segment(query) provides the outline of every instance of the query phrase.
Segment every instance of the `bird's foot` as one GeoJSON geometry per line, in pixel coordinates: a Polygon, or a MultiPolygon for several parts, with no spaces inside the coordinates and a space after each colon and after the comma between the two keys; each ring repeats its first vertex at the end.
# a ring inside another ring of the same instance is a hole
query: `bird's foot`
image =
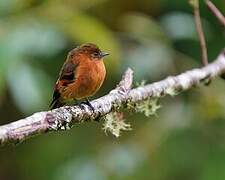
{"type": "Polygon", "coordinates": [[[89,106],[93,112],[94,114],[95,110],[94,107],[93,107],[88,99],[84,100],[86,101],[81,102],[81,104],[85,104],[89,106]]]}
{"type": "MultiPolygon", "coordinates": [[[[87,99],[84,101],[80,103],[83,104],[88,105],[91,109],[94,114],[95,112],[95,111],[94,107],[93,107],[88,99],[87,99]]],[[[101,116],[99,113],[98,115],[94,120],[94,121],[99,122],[100,122],[101,118],[101,116]]]]}

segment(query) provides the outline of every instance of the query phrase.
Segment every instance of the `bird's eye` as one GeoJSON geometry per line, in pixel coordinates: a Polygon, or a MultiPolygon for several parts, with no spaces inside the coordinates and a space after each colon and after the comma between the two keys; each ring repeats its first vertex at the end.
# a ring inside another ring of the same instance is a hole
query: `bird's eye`
{"type": "Polygon", "coordinates": [[[99,53],[98,52],[94,52],[93,55],[95,58],[99,56],[99,53]]]}

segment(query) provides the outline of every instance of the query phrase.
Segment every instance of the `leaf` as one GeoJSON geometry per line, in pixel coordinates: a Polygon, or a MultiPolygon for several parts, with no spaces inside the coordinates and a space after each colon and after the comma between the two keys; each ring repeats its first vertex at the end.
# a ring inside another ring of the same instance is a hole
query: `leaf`
{"type": "Polygon", "coordinates": [[[157,22],[156,22],[150,17],[140,13],[131,13],[127,15],[122,17],[121,19],[120,26],[124,32],[129,33],[130,37],[131,37],[135,38],[144,42],[154,39],[157,39],[157,41],[162,41],[167,43],[168,41],[167,37],[165,36],[164,32],[157,22]]]}
{"type": "Polygon", "coordinates": [[[197,8],[198,10],[199,6],[199,0],[189,0],[189,3],[193,8],[197,8]]]}
{"type": "Polygon", "coordinates": [[[10,68],[7,73],[7,78],[10,90],[17,106],[25,113],[30,113],[34,111],[37,111],[42,110],[47,107],[48,107],[48,98],[51,91],[49,84],[51,84],[50,81],[49,77],[42,71],[23,62],[19,62],[21,63],[16,63],[10,66],[10,68]]]}
{"type": "Polygon", "coordinates": [[[63,26],[64,30],[72,39],[80,44],[80,43],[84,43],[91,42],[97,44],[102,50],[110,53],[110,55],[105,62],[107,66],[110,66],[110,71],[114,72],[118,72],[120,53],[119,45],[115,37],[111,31],[99,21],[93,17],[81,13],[77,13],[77,14],[73,16],[66,21],[62,22],[58,22],[63,26]]]}
{"type": "MultiPolygon", "coordinates": [[[[8,48],[19,56],[23,55],[29,55],[50,56],[55,54],[65,46],[65,40],[63,36],[58,32],[50,25],[48,25],[43,22],[39,22],[34,19],[31,21],[25,18],[23,22],[19,22],[16,24],[17,28],[16,29],[8,30],[7,43],[8,48]]],[[[10,29],[10,26],[7,27],[10,29]]]]}

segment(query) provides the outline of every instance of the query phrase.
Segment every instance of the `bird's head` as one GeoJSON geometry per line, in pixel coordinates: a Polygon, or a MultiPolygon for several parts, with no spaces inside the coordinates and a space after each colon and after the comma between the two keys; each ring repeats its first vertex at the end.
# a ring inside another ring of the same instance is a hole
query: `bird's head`
{"type": "Polygon", "coordinates": [[[109,53],[104,52],[100,50],[100,48],[96,45],[91,43],[87,43],[82,45],[74,49],[69,53],[69,57],[70,56],[78,55],[85,56],[90,59],[94,61],[102,60],[105,56],[109,55],[109,53]]]}

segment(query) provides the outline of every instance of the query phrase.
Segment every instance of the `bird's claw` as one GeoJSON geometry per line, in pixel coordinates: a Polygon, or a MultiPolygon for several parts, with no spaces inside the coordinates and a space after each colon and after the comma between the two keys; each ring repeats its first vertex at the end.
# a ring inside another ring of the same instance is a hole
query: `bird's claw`
{"type": "Polygon", "coordinates": [[[88,99],[85,99],[87,100],[83,102],[80,104],[85,104],[89,106],[94,114],[95,110],[94,107],[93,107],[88,99]]]}
{"type": "MultiPolygon", "coordinates": [[[[86,101],[80,103],[83,104],[88,105],[91,109],[94,114],[95,112],[95,111],[94,107],[93,107],[88,99],[86,99],[86,101]]],[[[94,119],[94,121],[99,122],[100,122],[101,118],[100,119],[101,116],[98,112],[98,116],[94,119]]]]}

